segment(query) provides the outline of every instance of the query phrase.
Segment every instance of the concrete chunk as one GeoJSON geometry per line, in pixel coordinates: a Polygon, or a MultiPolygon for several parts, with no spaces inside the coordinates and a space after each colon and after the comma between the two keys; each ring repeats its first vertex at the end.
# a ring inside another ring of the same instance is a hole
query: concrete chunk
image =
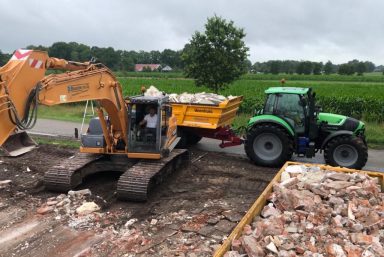
{"type": "Polygon", "coordinates": [[[96,203],[92,202],[84,202],[81,206],[76,209],[76,213],[80,215],[86,215],[97,211],[101,209],[100,208],[96,203]]]}

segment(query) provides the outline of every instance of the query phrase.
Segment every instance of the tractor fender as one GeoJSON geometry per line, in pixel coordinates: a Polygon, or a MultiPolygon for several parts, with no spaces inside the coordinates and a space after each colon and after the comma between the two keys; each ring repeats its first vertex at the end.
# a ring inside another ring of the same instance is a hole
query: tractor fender
{"type": "Polygon", "coordinates": [[[333,133],[332,133],[326,137],[321,146],[321,149],[325,149],[324,148],[329,141],[334,138],[342,135],[347,135],[352,136],[354,132],[345,130],[339,130],[341,131],[337,131],[333,133]]]}
{"type": "Polygon", "coordinates": [[[250,128],[256,125],[263,123],[272,123],[280,126],[287,130],[288,134],[293,137],[294,137],[294,131],[291,125],[283,119],[279,117],[272,115],[260,115],[251,118],[248,123],[248,128],[250,128]]]}

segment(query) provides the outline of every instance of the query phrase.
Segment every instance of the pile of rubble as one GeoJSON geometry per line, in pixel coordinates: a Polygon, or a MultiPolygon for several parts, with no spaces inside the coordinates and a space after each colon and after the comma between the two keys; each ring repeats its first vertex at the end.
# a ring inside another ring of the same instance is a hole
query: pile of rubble
{"type": "MultiPolygon", "coordinates": [[[[193,94],[185,92],[181,94],[177,94],[173,93],[168,95],[171,102],[178,103],[193,103],[198,104],[215,105],[219,104],[224,101],[234,98],[233,96],[229,96],[227,97],[220,95],[212,93],[204,93],[206,92],[197,93],[193,94]]],[[[166,93],[160,91],[155,87],[154,86],[150,86],[143,95],[148,96],[157,97],[162,96],[166,93]]]]}
{"type": "Polygon", "coordinates": [[[360,173],[339,173],[320,169],[319,167],[309,167],[298,165],[289,166],[282,174],[280,183],[273,184],[273,190],[268,199],[269,203],[263,209],[260,216],[255,217],[252,224],[245,227],[242,236],[237,240],[233,240],[230,252],[225,255],[234,257],[247,255],[251,257],[260,256],[329,256],[333,257],[374,256],[384,256],[384,196],[376,179],[360,173]]]}
{"type": "Polygon", "coordinates": [[[156,214],[150,218],[141,220],[133,217],[131,212],[123,208],[111,211],[102,210],[104,200],[97,196],[93,195],[89,189],[84,189],[77,191],[69,191],[68,194],[63,194],[48,199],[35,211],[41,215],[52,215],[57,220],[76,230],[87,231],[93,231],[104,238],[103,242],[92,248],[91,252],[129,252],[139,254],[145,253],[166,256],[172,253],[179,256],[185,256],[184,253],[189,253],[188,256],[210,256],[220,245],[242,216],[239,212],[228,210],[228,204],[220,200],[208,200],[203,208],[190,212],[182,210],[164,214],[153,210],[156,214]]]}
{"type": "Polygon", "coordinates": [[[200,93],[191,94],[189,93],[183,93],[179,95],[177,94],[171,94],[170,93],[169,98],[171,102],[180,103],[193,103],[198,104],[215,105],[219,104],[222,102],[233,98],[233,96],[229,96],[228,98],[224,96],[212,93],[208,93],[202,92],[200,93]]]}
{"type": "Polygon", "coordinates": [[[89,189],[82,189],[84,190],[73,191],[69,191],[67,195],[63,194],[50,198],[36,210],[37,213],[43,215],[50,213],[55,213],[55,220],[61,220],[68,219],[68,225],[73,228],[90,228],[95,226],[95,221],[100,220],[101,213],[97,212],[102,208],[99,206],[106,202],[102,198],[97,196],[93,196],[89,189]],[[98,202],[99,204],[95,203],[98,202]]]}

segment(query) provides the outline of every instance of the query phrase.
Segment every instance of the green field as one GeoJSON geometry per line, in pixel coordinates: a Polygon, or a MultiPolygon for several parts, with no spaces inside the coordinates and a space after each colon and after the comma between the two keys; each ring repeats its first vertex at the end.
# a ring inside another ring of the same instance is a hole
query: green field
{"type": "MultiPolygon", "coordinates": [[[[342,114],[364,120],[367,124],[367,135],[370,146],[377,147],[384,147],[384,82],[378,81],[375,82],[371,81],[355,81],[361,78],[375,77],[382,78],[378,76],[340,76],[336,75],[324,76],[309,75],[304,77],[308,80],[286,80],[285,86],[311,87],[316,91],[319,104],[322,106],[324,112],[329,112],[342,114]],[[350,81],[352,77],[356,80],[350,81]]],[[[243,95],[244,99],[238,117],[233,126],[238,127],[245,124],[247,120],[255,110],[260,109],[264,102],[265,97],[264,92],[265,89],[272,86],[280,86],[280,81],[281,75],[259,75],[252,74],[243,77],[228,88],[219,92],[224,95],[243,95]]],[[[193,80],[183,78],[181,73],[150,73],[152,75],[157,74],[159,77],[140,77],[143,73],[133,73],[126,77],[118,77],[123,89],[124,95],[139,95],[141,86],[149,87],[151,84],[168,93],[197,92],[210,92],[208,88],[195,86],[193,80]]],[[[62,105],[49,108],[45,107],[40,108],[39,117],[46,118],[74,121],[81,121],[84,108],[84,105],[62,105]]]]}
{"type": "MultiPolygon", "coordinates": [[[[319,105],[322,105],[323,111],[343,114],[368,121],[379,122],[384,122],[384,82],[357,82],[335,81],[295,81],[287,80],[285,86],[311,87],[316,91],[319,105]]],[[[173,93],[211,91],[204,87],[195,87],[193,80],[169,78],[140,78],[126,77],[119,79],[123,87],[124,95],[134,95],[140,93],[140,87],[153,85],[163,91],[169,93],[173,93]]],[[[263,104],[265,99],[264,90],[269,87],[276,86],[280,86],[279,80],[254,80],[242,79],[237,81],[231,86],[219,93],[226,95],[244,95],[244,101],[239,112],[251,113],[260,108],[263,104]]]]}
{"type": "MultiPolygon", "coordinates": [[[[270,74],[254,74],[250,73],[243,75],[241,79],[250,80],[274,80],[278,81],[283,78],[287,80],[304,81],[333,81],[356,82],[384,82],[384,75],[380,72],[373,72],[371,73],[366,73],[362,76],[354,75],[341,75],[337,74],[325,75],[309,75],[287,74],[276,74],[278,75],[270,74]]],[[[160,72],[115,72],[116,76],[120,77],[143,78],[185,78],[182,72],[168,72],[164,73],[160,72]]]]}

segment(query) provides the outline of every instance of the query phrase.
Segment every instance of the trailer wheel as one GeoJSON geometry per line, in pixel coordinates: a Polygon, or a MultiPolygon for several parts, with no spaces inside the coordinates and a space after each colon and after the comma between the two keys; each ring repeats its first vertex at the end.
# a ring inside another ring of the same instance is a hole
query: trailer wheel
{"type": "Polygon", "coordinates": [[[186,131],[178,127],[177,130],[177,136],[181,138],[180,139],[177,145],[176,144],[176,148],[183,149],[187,148],[188,144],[188,136],[186,131]]]}
{"type": "Polygon", "coordinates": [[[283,165],[287,161],[291,159],[293,152],[293,141],[291,137],[286,133],[286,131],[278,126],[271,124],[261,124],[255,126],[248,131],[245,144],[245,151],[247,155],[255,164],[263,166],[276,167],[283,165]]]}
{"type": "Polygon", "coordinates": [[[324,150],[324,158],[326,163],[332,166],[338,166],[355,169],[360,169],[364,167],[367,161],[368,156],[368,152],[367,147],[362,139],[358,137],[346,136],[340,136],[330,140],[327,144],[324,150]]]}
{"type": "Polygon", "coordinates": [[[187,141],[188,145],[194,145],[198,143],[202,138],[202,137],[192,132],[188,132],[187,141]]]}

